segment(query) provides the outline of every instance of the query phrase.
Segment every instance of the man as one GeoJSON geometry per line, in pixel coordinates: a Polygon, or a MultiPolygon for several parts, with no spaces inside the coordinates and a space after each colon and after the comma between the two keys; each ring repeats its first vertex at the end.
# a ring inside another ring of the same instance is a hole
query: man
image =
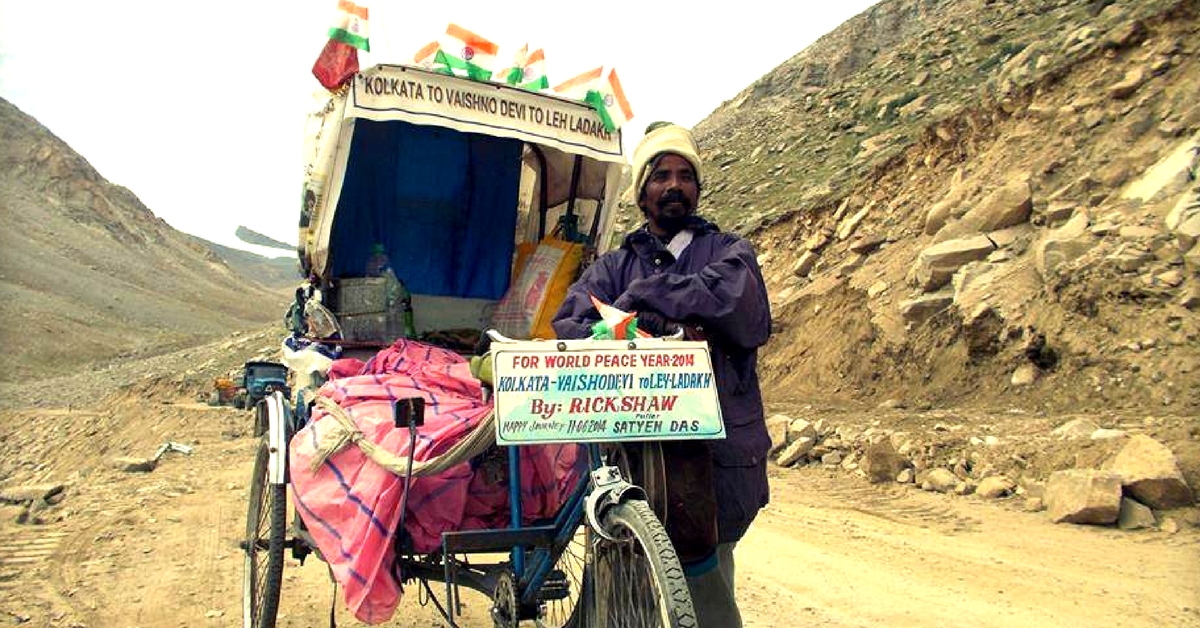
{"type": "Polygon", "coordinates": [[[727,435],[724,440],[701,442],[702,456],[695,456],[696,442],[669,443],[663,447],[669,489],[676,490],[676,497],[668,496],[668,530],[681,553],[701,627],[742,626],[734,595],[733,547],[768,500],[766,458],[770,447],[756,369],[757,349],[768,341],[771,316],[765,286],[751,243],[695,215],[702,185],[702,169],[695,143],[687,129],[668,123],[653,123],[634,153],[632,192],[647,221],[642,227],[626,236],[620,248],[601,256],[572,287],[552,322],[559,338],[590,337],[592,325],[600,318],[589,295],[618,308],[638,313],[639,327],[659,336],[683,328],[689,338],[706,338],[710,347],[719,399],[727,435]],[[700,521],[715,507],[715,532],[706,554],[671,527],[680,520],[700,521]],[[694,494],[697,483],[708,492],[708,500],[694,494]],[[685,476],[693,481],[671,484],[671,476],[685,476]],[[681,518],[678,508],[689,510],[681,518]],[[694,481],[709,476],[710,482],[694,481]]]}

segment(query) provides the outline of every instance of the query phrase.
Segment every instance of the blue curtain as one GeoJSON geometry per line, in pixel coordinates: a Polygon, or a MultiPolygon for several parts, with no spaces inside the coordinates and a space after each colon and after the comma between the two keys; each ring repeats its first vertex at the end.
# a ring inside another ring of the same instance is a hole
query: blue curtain
{"type": "Polygon", "coordinates": [[[499,299],[509,285],[513,250],[522,145],[520,141],[458,132],[453,130],[394,121],[380,122],[357,119],[347,168],[330,238],[332,277],[362,276],[373,244],[383,244],[395,272],[413,293],[442,296],[499,299]]]}

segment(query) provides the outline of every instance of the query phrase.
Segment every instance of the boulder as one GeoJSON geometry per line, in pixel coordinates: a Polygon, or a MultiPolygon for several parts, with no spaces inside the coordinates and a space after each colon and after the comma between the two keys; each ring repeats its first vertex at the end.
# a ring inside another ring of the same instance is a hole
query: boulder
{"type": "Polygon", "coordinates": [[[884,438],[868,446],[864,454],[861,467],[870,482],[875,483],[894,481],[902,471],[911,466],[907,458],[897,452],[889,439],[884,438]]]}
{"type": "Polygon", "coordinates": [[[947,309],[953,304],[954,296],[946,291],[922,296],[904,301],[899,304],[900,314],[907,323],[918,324],[947,309]]]}
{"type": "Polygon", "coordinates": [[[811,437],[803,437],[788,445],[779,455],[776,460],[779,466],[787,467],[794,464],[812,450],[815,443],[815,439],[811,437]]]}
{"type": "Polygon", "coordinates": [[[1059,523],[1095,524],[1106,525],[1115,522],[1118,516],[1122,494],[1121,478],[1117,473],[1086,469],[1072,469],[1053,473],[1050,477],[1045,490],[1044,501],[1052,522],[1059,523]]]}
{"type": "Polygon", "coordinates": [[[845,240],[850,237],[872,208],[873,203],[868,203],[857,212],[844,220],[839,226],[836,235],[839,240],[845,240]]]}
{"type": "Polygon", "coordinates": [[[773,454],[786,446],[789,441],[787,437],[787,429],[792,420],[789,416],[781,414],[776,414],[769,417],[766,421],[767,428],[771,441],[770,453],[773,454]]]}
{"type": "Polygon", "coordinates": [[[1140,88],[1147,78],[1145,69],[1139,66],[1136,66],[1128,70],[1120,81],[1108,87],[1107,91],[1112,98],[1116,99],[1124,99],[1128,98],[1140,88]]]}
{"type": "Polygon", "coordinates": [[[948,469],[942,468],[935,468],[926,475],[922,483],[922,488],[926,490],[935,491],[941,493],[948,493],[954,490],[961,480],[948,469]]]}
{"type": "Polygon", "coordinates": [[[909,272],[909,282],[927,292],[939,288],[949,283],[954,273],[965,264],[986,258],[996,247],[990,239],[982,235],[959,239],[944,241],[927,248],[920,253],[909,272]]]}
{"type": "Polygon", "coordinates": [[[1156,525],[1156,520],[1152,510],[1148,507],[1132,499],[1122,498],[1116,526],[1123,530],[1130,530],[1152,528],[1156,525]]]}
{"type": "Polygon", "coordinates": [[[794,265],[791,270],[794,275],[802,278],[807,277],[814,267],[820,256],[819,254],[811,250],[806,250],[800,257],[794,265]]]}
{"type": "Polygon", "coordinates": [[[1028,221],[1032,211],[1032,196],[1028,181],[1021,180],[1012,182],[988,194],[974,207],[965,213],[959,220],[947,224],[935,235],[934,242],[941,242],[1002,229],[1028,221]]]}
{"type": "Polygon", "coordinates": [[[1061,227],[1050,231],[1034,247],[1034,263],[1040,275],[1045,279],[1051,279],[1059,267],[1078,258],[1093,248],[1099,240],[1088,232],[1089,217],[1085,211],[1079,211],[1061,227]]]}
{"type": "Polygon", "coordinates": [[[1119,475],[1125,488],[1130,495],[1142,503],[1156,509],[1167,509],[1192,505],[1194,498],[1192,491],[1181,474],[1174,454],[1164,445],[1146,435],[1134,435],[1116,455],[1108,466],[1109,470],[1119,475]]]}
{"type": "Polygon", "coordinates": [[[959,199],[954,199],[944,199],[931,206],[926,215],[924,226],[924,233],[928,235],[934,235],[945,225],[951,216],[952,211],[959,199]]]}
{"type": "Polygon", "coordinates": [[[798,418],[791,421],[788,425],[786,431],[788,441],[793,442],[804,437],[808,437],[816,439],[817,433],[814,425],[806,419],[798,418]]]}
{"type": "Polygon", "coordinates": [[[1016,482],[1005,476],[990,476],[980,481],[975,491],[976,494],[982,497],[990,499],[996,499],[1010,495],[1016,487],[1016,482]]]}
{"type": "Polygon", "coordinates": [[[1032,384],[1038,379],[1039,371],[1035,365],[1028,363],[1024,363],[1016,368],[1010,376],[1010,384],[1014,386],[1027,386],[1032,384]]]}

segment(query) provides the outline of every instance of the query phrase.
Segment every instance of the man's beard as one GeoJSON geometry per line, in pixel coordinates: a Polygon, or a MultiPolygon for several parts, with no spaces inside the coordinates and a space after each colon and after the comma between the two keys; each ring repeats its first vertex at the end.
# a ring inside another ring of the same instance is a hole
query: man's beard
{"type": "Polygon", "coordinates": [[[655,221],[659,228],[669,233],[676,233],[682,230],[687,224],[690,214],[678,216],[671,216],[660,214],[655,221]]]}
{"type": "Polygon", "coordinates": [[[689,217],[694,209],[689,199],[680,190],[669,190],[661,196],[657,203],[658,214],[655,220],[660,227],[669,232],[677,232],[685,226],[689,217]],[[683,214],[668,213],[667,205],[678,203],[683,209],[683,214]]]}

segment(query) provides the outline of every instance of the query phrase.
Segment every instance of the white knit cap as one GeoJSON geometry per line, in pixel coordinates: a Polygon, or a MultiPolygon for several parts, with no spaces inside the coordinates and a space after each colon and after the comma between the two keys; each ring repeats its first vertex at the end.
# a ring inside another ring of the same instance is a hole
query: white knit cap
{"type": "Polygon", "coordinates": [[[633,183],[630,191],[633,199],[639,198],[650,171],[651,165],[655,158],[664,153],[676,154],[688,160],[694,169],[697,182],[701,181],[701,164],[696,145],[689,130],[674,124],[667,124],[655,128],[647,133],[634,151],[633,162],[633,183]]]}

